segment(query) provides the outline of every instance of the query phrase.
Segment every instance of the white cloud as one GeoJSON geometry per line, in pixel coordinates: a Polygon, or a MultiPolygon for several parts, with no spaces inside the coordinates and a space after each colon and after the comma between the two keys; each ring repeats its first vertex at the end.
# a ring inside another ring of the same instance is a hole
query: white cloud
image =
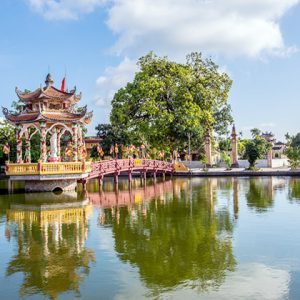
{"type": "Polygon", "coordinates": [[[134,78],[134,75],[138,68],[135,60],[130,60],[129,58],[125,57],[123,61],[119,65],[115,67],[110,67],[106,68],[103,75],[99,77],[96,81],[97,88],[98,90],[98,94],[96,98],[96,106],[108,106],[113,97],[114,93],[120,88],[126,85],[130,81],[134,78]]]}
{"type": "MultiPolygon", "coordinates": [[[[257,300],[266,300],[287,299],[289,292],[289,285],[291,277],[287,270],[270,267],[261,263],[240,264],[235,272],[227,274],[226,280],[222,286],[219,289],[206,293],[203,298],[208,299],[230,300],[234,299],[257,300]]],[[[174,300],[186,298],[187,299],[203,299],[192,290],[179,289],[171,296],[174,300]]]]}
{"type": "Polygon", "coordinates": [[[294,49],[285,46],[279,24],[280,18],[292,7],[297,4],[299,0],[184,0],[115,0],[110,9],[107,23],[110,29],[120,37],[114,49],[120,52],[128,50],[140,53],[151,50],[165,54],[176,53],[181,54],[193,51],[199,51],[219,54],[238,55],[246,55],[252,57],[258,56],[265,52],[270,52],[278,54],[289,53],[294,49]]]}
{"type": "Polygon", "coordinates": [[[199,51],[211,53],[231,55],[246,55],[252,57],[258,56],[265,52],[281,55],[289,55],[295,51],[295,47],[286,47],[283,38],[279,24],[280,20],[288,10],[297,4],[299,0],[179,0],[26,0],[34,10],[50,20],[76,20],[83,14],[91,13],[103,4],[108,11],[107,26],[120,37],[114,48],[117,52],[128,51],[138,56],[152,50],[162,54],[172,55],[177,54],[181,55],[193,51],[199,51]]]}
{"type": "Polygon", "coordinates": [[[45,19],[52,20],[74,20],[78,19],[80,15],[90,13],[94,11],[98,7],[106,2],[106,0],[27,0],[32,9],[42,15],[45,19]]]}

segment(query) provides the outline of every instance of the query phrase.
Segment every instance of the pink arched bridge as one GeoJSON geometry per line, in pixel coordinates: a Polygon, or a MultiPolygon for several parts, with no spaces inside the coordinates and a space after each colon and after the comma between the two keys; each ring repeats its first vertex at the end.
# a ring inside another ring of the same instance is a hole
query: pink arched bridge
{"type": "Polygon", "coordinates": [[[142,178],[146,178],[147,174],[148,173],[152,174],[155,180],[157,174],[161,174],[163,175],[167,174],[172,174],[174,171],[174,164],[170,162],[162,161],[158,160],[142,159],[114,159],[116,160],[103,161],[99,161],[91,163],[91,171],[87,179],[97,178],[102,182],[104,175],[114,175],[115,182],[119,181],[118,180],[118,176],[122,173],[127,173],[129,180],[132,180],[132,172],[140,172],[142,178]]]}

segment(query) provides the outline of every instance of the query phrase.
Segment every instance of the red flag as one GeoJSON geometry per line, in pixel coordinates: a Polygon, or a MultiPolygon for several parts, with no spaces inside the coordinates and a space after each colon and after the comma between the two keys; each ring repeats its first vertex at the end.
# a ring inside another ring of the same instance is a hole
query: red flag
{"type": "Polygon", "coordinates": [[[65,89],[65,77],[64,77],[61,84],[61,91],[64,91],[65,89]]]}

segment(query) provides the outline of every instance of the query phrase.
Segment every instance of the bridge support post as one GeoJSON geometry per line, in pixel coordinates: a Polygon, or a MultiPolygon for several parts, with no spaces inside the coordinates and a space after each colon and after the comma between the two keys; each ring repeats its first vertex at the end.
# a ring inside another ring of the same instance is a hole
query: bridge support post
{"type": "Polygon", "coordinates": [[[163,181],[165,181],[165,176],[166,172],[165,171],[162,173],[163,181]]]}
{"type": "Polygon", "coordinates": [[[102,187],[103,183],[103,176],[99,176],[101,177],[98,177],[98,181],[99,187],[102,187]]]}
{"type": "Polygon", "coordinates": [[[129,171],[128,174],[128,180],[130,184],[132,181],[132,171],[129,171]]]}
{"type": "Polygon", "coordinates": [[[146,171],[141,171],[140,174],[141,179],[145,181],[146,181],[146,175],[147,177],[146,171]]]}
{"type": "Polygon", "coordinates": [[[154,182],[156,182],[157,172],[155,171],[153,171],[153,178],[154,182]]]}
{"type": "Polygon", "coordinates": [[[114,173],[114,182],[117,186],[118,182],[118,173],[114,173]]]}

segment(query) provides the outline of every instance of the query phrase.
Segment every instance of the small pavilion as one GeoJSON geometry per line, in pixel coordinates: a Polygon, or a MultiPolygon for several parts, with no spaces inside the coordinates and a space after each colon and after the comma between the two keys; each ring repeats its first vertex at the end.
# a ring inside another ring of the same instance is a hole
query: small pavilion
{"type": "Polygon", "coordinates": [[[82,161],[82,149],[84,148],[83,131],[84,125],[91,123],[92,112],[87,112],[87,107],[76,107],[81,99],[81,93],[76,95],[76,87],[70,91],[61,90],[54,87],[54,82],[50,73],[48,74],[45,81],[45,86],[39,88],[32,92],[27,90],[23,91],[16,88],[16,94],[23,105],[21,111],[17,113],[11,112],[7,108],[3,108],[3,113],[8,122],[16,127],[17,155],[17,163],[31,163],[30,148],[30,142],[32,137],[39,132],[40,136],[40,162],[58,162],[62,161],[61,152],[61,138],[67,131],[71,137],[70,149],[71,147],[71,158],[73,162],[82,161]],[[50,150],[47,154],[47,136],[48,132],[50,136],[50,150]],[[22,147],[23,139],[25,139],[25,152],[23,156],[22,147]]]}

